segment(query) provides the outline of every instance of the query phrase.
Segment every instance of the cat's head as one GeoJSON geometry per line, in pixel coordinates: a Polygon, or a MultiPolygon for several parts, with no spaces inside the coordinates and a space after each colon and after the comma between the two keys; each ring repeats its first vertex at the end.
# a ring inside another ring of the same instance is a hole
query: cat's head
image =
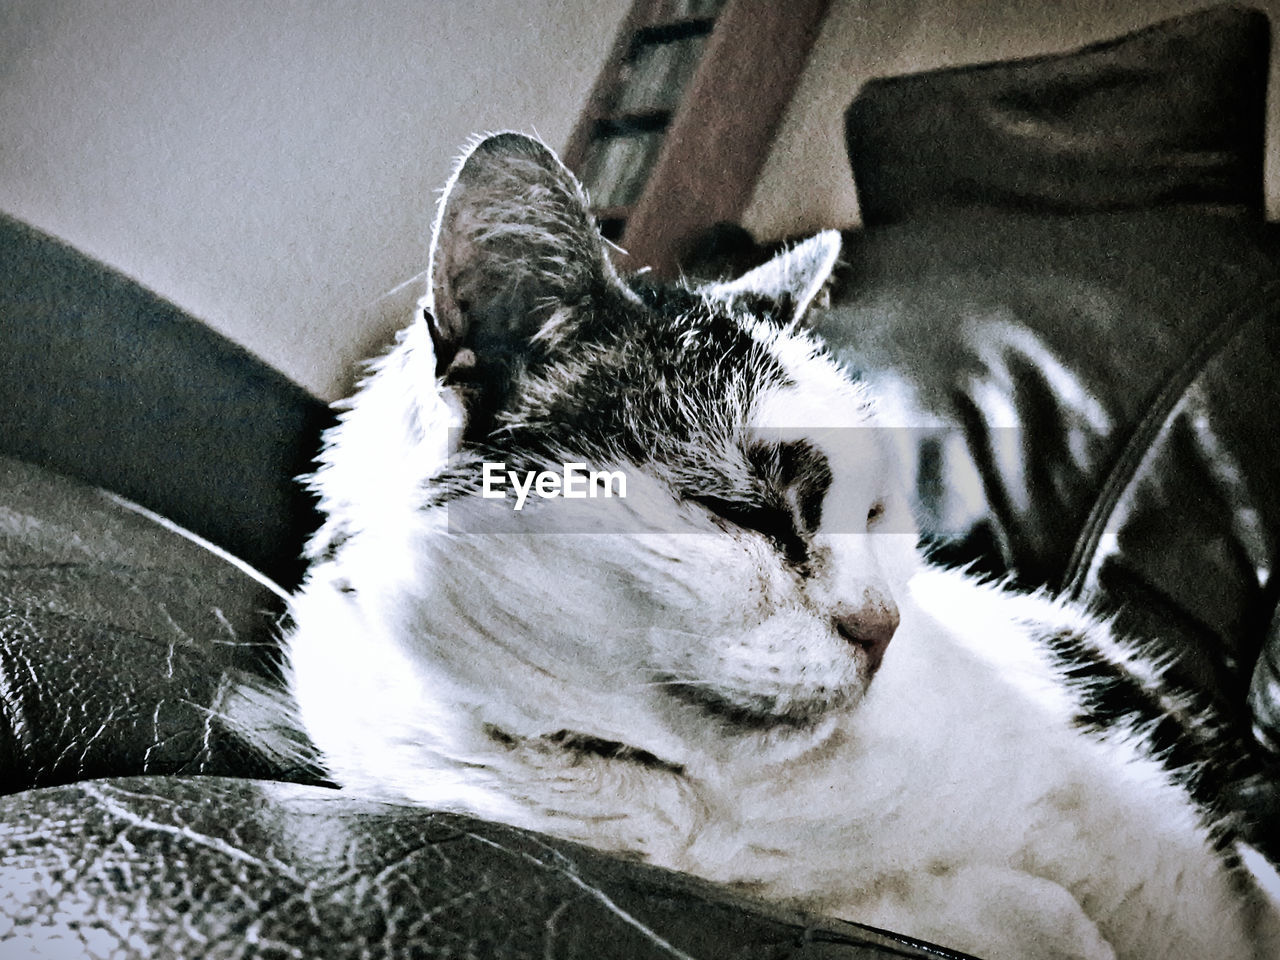
{"type": "MultiPolygon", "coordinates": [[[[637,715],[728,732],[809,728],[858,702],[887,653],[916,556],[910,520],[895,487],[889,437],[875,426],[869,398],[803,329],[802,317],[832,271],[840,247],[837,233],[818,235],[736,281],[697,287],[625,281],[614,271],[577,181],[544,145],[513,133],[480,140],[462,160],[442,200],[433,241],[426,315],[440,389],[465,415],[449,464],[429,482],[432,509],[452,514],[420,574],[433,584],[426,631],[469,635],[463,647],[437,652],[462,685],[506,684],[503,724],[534,733],[539,723],[573,725],[604,713],[624,728],[637,715]],[[566,462],[626,475],[626,498],[544,499],[531,490],[520,511],[506,471],[563,473],[566,462]],[[503,500],[481,498],[485,462],[504,464],[503,500]]],[[[591,735],[627,734],[596,726],[591,735]]]]}

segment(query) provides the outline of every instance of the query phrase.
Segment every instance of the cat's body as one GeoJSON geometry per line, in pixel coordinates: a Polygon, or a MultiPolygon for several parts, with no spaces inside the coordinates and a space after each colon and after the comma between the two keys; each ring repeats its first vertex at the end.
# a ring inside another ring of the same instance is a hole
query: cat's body
{"type": "Polygon", "coordinates": [[[836,238],[820,237],[739,282],[694,292],[630,289],[613,275],[572,180],[542,146],[507,134],[479,143],[448,188],[433,246],[432,319],[409,328],[363,387],[334,433],[316,481],[329,519],[312,544],[313,570],[294,602],[289,667],[302,721],[335,779],[353,791],[506,821],[685,871],[779,902],[909,933],[991,957],[1271,957],[1275,911],[1239,863],[1213,808],[1207,767],[1185,765],[1212,737],[1192,724],[1172,751],[1168,726],[1184,707],[1163,695],[1157,671],[1081,612],[1039,596],[1016,595],[920,561],[905,504],[895,491],[891,434],[878,428],[869,401],[793,323],[831,270],[836,238]],[[484,460],[529,470],[575,461],[627,474],[627,497],[530,501],[522,511],[476,495],[484,460]]]}

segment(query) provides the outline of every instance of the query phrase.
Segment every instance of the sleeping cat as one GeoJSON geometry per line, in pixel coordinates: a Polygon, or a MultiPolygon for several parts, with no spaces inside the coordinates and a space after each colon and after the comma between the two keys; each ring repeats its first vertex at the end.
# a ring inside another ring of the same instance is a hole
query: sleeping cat
{"type": "Polygon", "coordinates": [[[512,133],[474,143],[445,190],[433,238],[427,310],[374,367],[331,434],[314,480],[327,520],[310,545],[311,572],[293,602],[288,669],[302,722],[334,779],[351,791],[504,821],[691,873],[779,903],[896,930],[993,958],[1280,957],[1275,910],[1233,840],[1209,788],[1211,726],[1190,723],[1178,741],[1168,739],[1186,711],[1162,692],[1158,669],[1081,611],[1037,595],[1019,595],[922,561],[894,468],[892,431],[878,429],[873,398],[842,372],[800,325],[838,257],[838,235],[824,233],[738,280],[694,288],[623,281],[614,271],[575,180],[545,146],[512,133]]]}

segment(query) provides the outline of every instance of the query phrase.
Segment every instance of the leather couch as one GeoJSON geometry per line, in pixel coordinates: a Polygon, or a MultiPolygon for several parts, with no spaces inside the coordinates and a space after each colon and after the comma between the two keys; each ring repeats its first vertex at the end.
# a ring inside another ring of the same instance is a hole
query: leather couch
{"type": "MultiPolygon", "coordinates": [[[[238,734],[257,704],[231,691],[274,682],[277,620],[315,512],[293,477],[304,471],[331,414],[297,387],[161,299],[31,227],[0,217],[0,958],[19,957],[934,957],[950,955],[891,934],[748,903],[694,880],[520,831],[443,813],[356,801],[332,789],[321,772],[260,755],[238,734]]],[[[1177,683],[1230,718],[1239,748],[1237,776],[1227,785],[1246,833],[1275,857],[1280,711],[1280,629],[1275,572],[1280,529],[1277,351],[1280,347],[1280,232],[1261,217],[1260,105],[1239,92],[1242,63],[1266,84],[1266,20],[1232,7],[1061,57],[871,83],[849,109],[850,148],[868,226],[846,236],[845,265],[816,326],[847,363],[880,386],[914,456],[917,511],[936,557],[1076,594],[1115,614],[1126,628],[1166,645],[1177,683]],[[1125,121],[1161,81],[1162,52],[1189,43],[1214,46],[1194,57],[1236,112],[1198,161],[1190,146],[1179,169],[1151,177],[1150,144],[1120,177],[1104,137],[1079,135],[1116,104],[1088,91],[1130,89],[1125,121]],[[936,104],[991,121],[986,148],[957,156],[977,128],[939,133],[936,104]],[[1017,154],[1007,134],[1018,128],[1089,151],[1017,154]],[[1091,176],[1097,191],[1065,190],[1091,176]]]]}

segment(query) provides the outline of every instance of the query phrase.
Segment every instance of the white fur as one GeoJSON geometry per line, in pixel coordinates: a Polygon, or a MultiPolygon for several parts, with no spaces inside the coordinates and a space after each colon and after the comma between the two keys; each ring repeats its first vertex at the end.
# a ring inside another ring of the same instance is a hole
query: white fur
{"type": "MultiPolygon", "coordinates": [[[[741,477],[740,439],[801,440],[824,455],[832,476],[803,576],[764,537],[744,528],[729,533],[708,510],[675,495],[657,466],[596,462],[591,468],[627,470],[628,498],[574,502],[586,534],[554,535],[553,501],[532,503],[495,526],[494,502],[467,496],[436,506],[430,482],[457,448],[460,399],[436,383],[431,341],[420,321],[377,366],[333,433],[315,482],[329,520],[314,540],[309,578],[292,602],[288,673],[301,721],[335,779],[350,791],[490,818],[629,854],[781,903],[900,931],[999,960],[1027,958],[1273,958],[1280,954],[1275,911],[1247,876],[1231,875],[1213,851],[1196,809],[1133,732],[1086,736],[1074,724],[1082,706],[1034,636],[1055,629],[1086,631],[1155,686],[1157,674],[1081,610],[923,565],[894,469],[894,439],[876,426],[865,392],[847,381],[803,331],[744,318],[743,326],[786,375],[718,398],[700,455],[741,477]],[[832,611],[872,596],[896,604],[901,624],[877,672],[864,649],[838,634],[832,611]],[[724,707],[807,719],[803,723],[743,724],[707,707],[703,694],[724,707]],[[566,736],[624,744],[630,757],[565,748],[566,736]]],[[[582,261],[556,244],[562,220],[581,249],[588,224],[566,173],[518,148],[510,167],[489,155],[467,176],[466,192],[485,198],[488,166],[511,198],[513,171],[551,197],[539,213],[502,201],[537,249],[525,269],[554,286],[583,273],[582,261]]],[[[829,235],[754,278],[769,285],[785,276],[807,302],[836,257],[829,235]]],[[[453,217],[465,235],[442,255],[468,283],[485,238],[500,228],[468,207],[453,217]]],[[[583,355],[524,383],[532,403],[548,402],[590,370],[583,355]]],[[[571,314],[552,308],[537,336],[554,340],[573,325],[571,314]]],[[[742,283],[706,292],[733,311],[742,283]]],[[[692,396],[670,398],[681,415],[703,411],[692,396]]],[[[455,326],[467,321],[459,302],[442,302],[455,326]]],[[[617,282],[594,260],[589,277],[617,282]]]]}
{"type": "MultiPolygon", "coordinates": [[[[955,572],[919,568],[909,534],[831,534],[828,546],[837,558],[826,590],[846,589],[870,571],[892,585],[903,622],[874,681],[757,544],[715,534],[694,514],[671,515],[688,533],[584,536],[450,535],[445,508],[423,511],[413,493],[447,453],[439,438],[452,419],[445,394],[404,390],[403,371],[422,370],[425,339],[411,334],[387,361],[339,431],[340,456],[319,476],[326,496],[346,501],[362,530],[333,562],[319,564],[293,605],[292,680],[305,727],[347,789],[492,818],[613,849],[801,907],[910,933],[991,957],[1261,957],[1250,944],[1246,906],[1212,852],[1187,798],[1131,740],[1087,740],[1070,725],[1076,704],[1029,636],[1028,622],[1105,629],[1044,598],[1011,595],[955,572]],[[785,696],[827,687],[856,694],[814,729],[751,733],[716,724],[644,681],[655,671],[785,696]],[[555,750],[536,739],[561,729],[621,741],[683,768],[683,774],[555,750]],[[516,748],[493,741],[491,726],[522,740],[516,748]]],[[[788,396],[766,396],[756,411],[759,429],[779,429],[823,415],[867,423],[863,399],[811,357],[791,365],[812,370],[788,396]]],[[[862,489],[837,462],[838,497],[858,509],[890,488],[862,489]]],[[[599,510],[639,509],[619,501],[599,501],[599,510]]]]}

